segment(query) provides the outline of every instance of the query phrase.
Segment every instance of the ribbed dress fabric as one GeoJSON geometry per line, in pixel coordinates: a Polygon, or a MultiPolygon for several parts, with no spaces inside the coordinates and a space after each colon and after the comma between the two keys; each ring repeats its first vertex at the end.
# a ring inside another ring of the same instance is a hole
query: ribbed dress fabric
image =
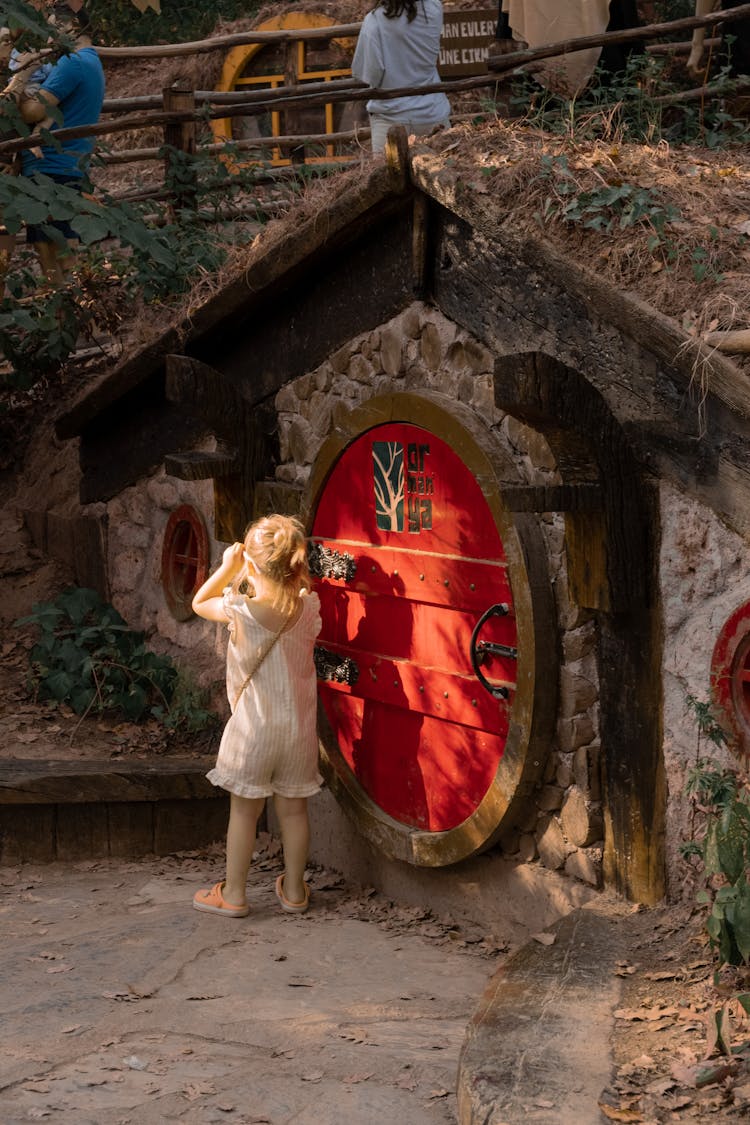
{"type": "MultiPolygon", "coordinates": [[[[321,626],[319,597],[314,593],[301,594],[302,610],[296,622],[283,633],[241,694],[223,733],[215,768],[206,775],[210,782],[236,795],[251,798],[267,797],[276,794],[289,797],[309,797],[320,789],[322,779],[318,771],[317,706],[317,684],[312,648],[321,626]]],[[[223,599],[230,635],[227,654],[227,694],[232,707],[247,674],[275,635],[252,616],[250,599],[225,589],[223,599]]]]}

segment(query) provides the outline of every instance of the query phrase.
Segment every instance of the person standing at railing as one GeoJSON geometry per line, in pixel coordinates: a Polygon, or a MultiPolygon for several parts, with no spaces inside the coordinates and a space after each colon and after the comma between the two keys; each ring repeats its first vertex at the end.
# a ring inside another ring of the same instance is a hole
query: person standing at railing
{"type": "MultiPolygon", "coordinates": [[[[104,98],[105,84],[102,64],[88,34],[89,19],[84,7],[75,12],[68,11],[56,26],[75,38],[75,50],[57,61],[37,92],[31,98],[19,93],[19,108],[24,121],[35,126],[46,122],[51,112],[57,110],[61,120],[58,126],[52,125],[50,130],[95,124],[99,119],[104,98]]],[[[70,189],[81,191],[94,144],[93,137],[84,137],[41,146],[41,152],[27,149],[22,152],[22,175],[29,178],[39,173],[70,189]]],[[[45,274],[52,282],[61,283],[74,266],[78,236],[68,221],[49,221],[45,224],[27,225],[27,241],[34,246],[45,274]],[[46,228],[53,227],[67,243],[64,248],[46,228]]]]}
{"type": "MultiPolygon", "coordinates": [[[[415,88],[440,83],[437,65],[443,20],[443,8],[440,0],[380,0],[376,8],[367,14],[363,22],[352,64],[352,73],[355,78],[376,89],[415,88]]],[[[445,93],[416,94],[390,99],[370,99],[366,107],[370,116],[372,149],[374,153],[383,152],[388,129],[394,125],[403,125],[409,134],[426,135],[439,126],[449,127],[450,105],[445,93]]]]}

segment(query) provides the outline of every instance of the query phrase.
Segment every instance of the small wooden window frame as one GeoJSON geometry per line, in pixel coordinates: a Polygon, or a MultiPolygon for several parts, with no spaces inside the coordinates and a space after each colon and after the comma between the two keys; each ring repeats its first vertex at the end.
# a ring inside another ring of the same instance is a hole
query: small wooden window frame
{"type": "Polygon", "coordinates": [[[209,540],[207,530],[201,514],[192,505],[181,505],[170,515],[164,534],[161,564],[161,583],[167,605],[172,615],[179,621],[185,621],[193,617],[192,602],[194,594],[207,579],[209,567],[209,540]]]}

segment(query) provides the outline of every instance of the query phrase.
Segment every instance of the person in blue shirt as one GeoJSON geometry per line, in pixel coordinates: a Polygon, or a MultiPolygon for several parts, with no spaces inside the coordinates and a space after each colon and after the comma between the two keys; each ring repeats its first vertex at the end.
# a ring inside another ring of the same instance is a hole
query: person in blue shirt
{"type": "MultiPolygon", "coordinates": [[[[51,110],[57,110],[62,119],[58,125],[51,125],[50,130],[95,124],[99,118],[104,97],[105,81],[101,61],[88,36],[89,20],[85,9],[81,7],[78,12],[69,14],[69,26],[62,28],[76,39],[75,51],[57,61],[34,95],[21,97],[19,108],[24,121],[35,126],[46,122],[51,110]]],[[[94,137],[84,137],[65,141],[58,145],[42,145],[40,149],[23,151],[22,158],[22,174],[27,177],[43,174],[55,182],[80,191],[83,186],[89,161],[94,145],[94,137]]],[[[27,241],[34,246],[46,275],[50,280],[60,283],[74,266],[78,235],[68,221],[51,221],[44,225],[56,228],[68,244],[64,249],[42,225],[27,225],[27,241]]]]}

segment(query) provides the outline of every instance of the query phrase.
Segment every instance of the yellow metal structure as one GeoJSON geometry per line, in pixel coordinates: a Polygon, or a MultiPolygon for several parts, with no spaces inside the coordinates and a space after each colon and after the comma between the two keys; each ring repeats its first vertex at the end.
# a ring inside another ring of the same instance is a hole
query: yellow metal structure
{"type": "MultiPolygon", "coordinates": [[[[249,88],[277,90],[286,84],[287,78],[283,70],[274,73],[246,74],[252,60],[268,47],[263,44],[249,44],[232,48],[227,54],[217,89],[222,92],[233,91],[249,88]]],[[[335,26],[334,21],[321,14],[306,12],[290,12],[263,22],[256,31],[284,31],[335,26]]],[[[352,75],[348,67],[325,69],[307,69],[308,44],[301,40],[291,45],[294,52],[294,72],[298,83],[327,81],[352,75]]],[[[215,141],[231,143],[233,139],[233,118],[221,118],[211,123],[215,141]]],[[[325,144],[325,155],[309,157],[307,163],[332,162],[344,158],[335,153],[335,144],[325,144]]],[[[333,133],[335,129],[333,104],[325,103],[325,133],[333,133]]],[[[281,113],[275,110],[271,114],[271,137],[282,136],[281,113]]],[[[291,159],[283,156],[279,148],[274,148],[271,163],[277,166],[290,165],[291,159]]],[[[331,41],[343,50],[353,53],[355,39],[336,38],[331,41]]]]}

